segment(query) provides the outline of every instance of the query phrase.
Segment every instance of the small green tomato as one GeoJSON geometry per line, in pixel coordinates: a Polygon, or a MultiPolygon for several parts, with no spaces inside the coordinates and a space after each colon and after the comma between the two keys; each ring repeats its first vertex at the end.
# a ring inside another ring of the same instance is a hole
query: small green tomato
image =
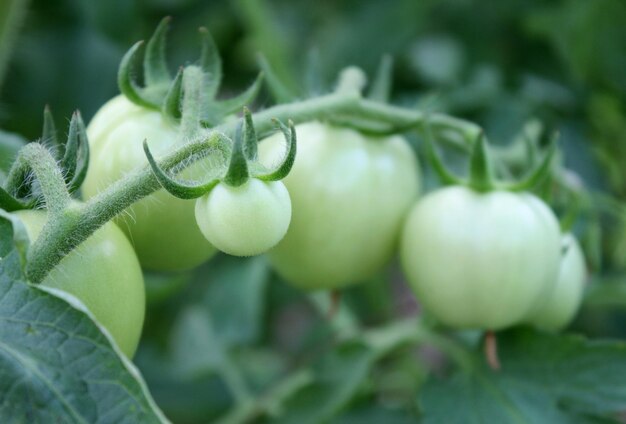
{"type": "Polygon", "coordinates": [[[196,220],[200,229],[209,242],[222,251],[235,256],[253,256],[267,251],[277,244],[283,237],[287,231],[291,218],[291,203],[289,194],[283,183],[279,181],[267,182],[252,178],[243,184],[236,187],[220,183],[207,194],[196,200],[195,211],[196,220]]]}
{"type": "Polygon", "coordinates": [[[557,331],[568,325],[574,317],[580,306],[587,276],[587,272],[583,252],[575,237],[571,234],[565,234],[562,239],[563,251],[558,278],[555,286],[552,292],[536,311],[531,314],[530,322],[540,328],[551,331],[557,331]]]}

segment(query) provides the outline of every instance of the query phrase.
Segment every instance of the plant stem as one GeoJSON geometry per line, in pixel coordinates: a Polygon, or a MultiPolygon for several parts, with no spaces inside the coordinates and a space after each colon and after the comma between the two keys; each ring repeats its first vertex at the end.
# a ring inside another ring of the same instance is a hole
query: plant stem
{"type": "MultiPolygon", "coordinates": [[[[64,210],[64,214],[57,220],[49,220],[45,225],[39,237],[31,246],[28,257],[27,274],[31,282],[36,283],[42,281],[50,270],[68,253],[85,240],[100,227],[135,202],[161,188],[159,183],[149,166],[143,168],[116,182],[84,204],[74,204],[64,210]]],[[[195,155],[223,149],[223,135],[213,131],[206,139],[200,139],[186,144],[163,159],[160,165],[165,169],[169,169],[183,162],[193,163],[188,159],[195,155]]]]}
{"type": "MultiPolygon", "coordinates": [[[[61,185],[53,184],[41,186],[47,198],[57,197],[62,199],[55,204],[67,206],[54,222],[47,222],[39,238],[30,247],[27,274],[31,282],[39,283],[55,265],[70,251],[85,240],[101,226],[135,202],[161,188],[150,167],[146,166],[116,182],[84,204],[72,204],[68,206],[69,197],[66,193],[59,193],[61,185]]],[[[405,128],[416,125],[427,119],[434,125],[468,135],[479,131],[475,124],[443,115],[427,115],[421,112],[392,106],[382,105],[363,99],[356,93],[348,94],[334,93],[303,101],[278,105],[253,115],[257,134],[261,137],[272,132],[274,128],[273,118],[285,121],[290,119],[297,123],[326,118],[347,113],[378,120],[405,128]]],[[[194,161],[189,158],[212,151],[225,151],[224,134],[230,136],[234,135],[238,121],[231,121],[200,133],[196,140],[183,145],[160,162],[160,166],[167,170],[178,165],[188,166],[194,161]]],[[[33,157],[23,158],[39,177],[37,169],[44,165],[36,164],[33,157]]]]}
{"type": "MultiPolygon", "coordinates": [[[[277,119],[284,122],[290,119],[296,124],[313,120],[322,119],[341,113],[353,110],[357,107],[360,97],[357,93],[347,94],[349,95],[333,93],[307,100],[291,103],[281,104],[253,114],[253,118],[256,132],[260,139],[275,131],[275,126],[272,120],[277,119]]],[[[237,121],[222,124],[214,128],[214,130],[221,131],[230,136],[234,135],[237,123],[237,121]]]]}
{"type": "Polygon", "coordinates": [[[57,215],[66,208],[71,199],[62,174],[55,160],[52,156],[49,150],[39,143],[30,143],[23,148],[19,153],[13,165],[7,178],[6,187],[11,191],[16,192],[19,188],[27,175],[32,171],[37,179],[46,203],[46,206],[52,215],[57,215]]]}

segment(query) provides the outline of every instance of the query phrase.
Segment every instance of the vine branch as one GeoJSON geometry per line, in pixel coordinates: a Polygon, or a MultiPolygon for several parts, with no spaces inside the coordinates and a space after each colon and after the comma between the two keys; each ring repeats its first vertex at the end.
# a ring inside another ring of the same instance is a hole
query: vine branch
{"type": "MultiPolygon", "coordinates": [[[[85,240],[96,230],[135,202],[162,188],[150,167],[146,166],[111,185],[107,189],[83,204],[70,203],[70,198],[59,172],[54,178],[42,178],[42,190],[47,198],[61,200],[48,203],[56,209],[63,212],[54,222],[48,221],[44,227],[40,236],[30,249],[27,274],[31,282],[39,283],[58,262],[74,248],[85,240]]],[[[275,129],[274,119],[289,120],[298,123],[319,119],[327,119],[343,114],[350,114],[388,124],[400,131],[419,125],[426,120],[433,126],[458,132],[467,137],[480,131],[475,124],[444,115],[428,114],[418,111],[380,104],[362,98],[357,92],[347,93],[334,93],[302,101],[274,106],[253,115],[256,129],[260,137],[266,136],[275,129]]],[[[201,155],[216,151],[223,152],[228,149],[226,136],[234,136],[238,122],[231,121],[200,132],[194,140],[185,144],[158,163],[167,170],[180,165],[188,166],[201,155]]],[[[38,162],[35,158],[45,154],[39,151],[38,155],[27,153],[17,167],[31,166],[37,176],[54,173],[44,169],[52,164],[48,161],[38,162]]]]}

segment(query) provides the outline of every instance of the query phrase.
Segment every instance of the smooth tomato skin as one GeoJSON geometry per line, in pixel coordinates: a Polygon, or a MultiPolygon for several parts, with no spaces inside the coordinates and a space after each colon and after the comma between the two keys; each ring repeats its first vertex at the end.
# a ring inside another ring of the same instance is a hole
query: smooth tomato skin
{"type": "MultiPolygon", "coordinates": [[[[84,198],[89,199],[127,174],[148,165],[142,145],[143,140],[147,140],[155,158],[174,150],[178,139],[178,128],[170,123],[158,112],[145,109],[133,104],[123,96],[118,96],[104,105],[91,121],[87,129],[91,152],[90,166],[82,188],[84,198]]],[[[194,200],[182,200],[171,195],[164,190],[160,190],[136,203],[116,218],[116,222],[132,242],[141,263],[145,268],[164,271],[176,271],[194,268],[207,260],[216,253],[216,249],[204,238],[194,219],[194,200]]],[[[202,168],[200,166],[185,172],[185,178],[202,178],[202,168]]]]}
{"type": "Polygon", "coordinates": [[[551,293],[535,312],[531,314],[530,322],[540,328],[550,331],[558,331],[567,326],[573,319],[580,307],[587,278],[587,270],[584,255],[578,242],[572,234],[565,234],[562,239],[564,254],[561,259],[559,272],[556,284],[551,293]]]}
{"type": "MultiPolygon", "coordinates": [[[[336,289],[371,278],[387,264],[395,250],[402,222],[419,192],[419,169],[414,153],[406,140],[399,136],[379,138],[369,137],[351,129],[335,127],[318,122],[311,122],[296,126],[298,149],[294,165],[289,175],[283,180],[291,196],[293,212],[292,222],[285,237],[269,254],[270,261],[281,276],[299,288],[307,290],[336,289]]],[[[262,163],[269,165],[277,162],[284,152],[284,140],[277,133],[259,143],[259,152],[262,163]]]]}
{"type": "Polygon", "coordinates": [[[195,214],[198,225],[206,238],[221,251],[236,256],[252,256],[266,252],[282,239],[287,231],[291,218],[291,203],[289,193],[281,181],[265,182],[252,178],[239,187],[233,187],[223,183],[218,184],[206,195],[196,200],[195,214]]]}
{"type": "MultiPolygon", "coordinates": [[[[110,222],[99,229],[60,262],[41,283],[45,286],[55,288],[71,294],[81,300],[102,326],[106,328],[115,340],[123,353],[130,358],[134,355],[141,335],[145,312],[145,290],[143,276],[140,265],[131,245],[122,231],[114,223],[110,222]]],[[[46,213],[42,211],[29,210],[15,212],[24,224],[31,240],[36,240],[46,220],[46,213]]]]}
{"type": "Polygon", "coordinates": [[[519,194],[503,191],[480,193],[461,186],[453,186],[432,192],[419,201],[411,212],[404,227],[401,245],[401,264],[409,283],[426,310],[449,327],[498,330],[521,322],[538,301],[549,294],[556,280],[560,259],[560,232],[558,223],[552,211],[538,198],[528,193],[519,194]]]}

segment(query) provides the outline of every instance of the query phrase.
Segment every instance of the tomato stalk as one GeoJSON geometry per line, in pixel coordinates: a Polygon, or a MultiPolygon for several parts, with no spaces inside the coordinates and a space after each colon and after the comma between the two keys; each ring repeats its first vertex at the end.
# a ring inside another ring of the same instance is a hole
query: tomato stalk
{"type": "Polygon", "coordinates": [[[30,143],[21,150],[16,159],[7,178],[6,186],[10,191],[15,192],[19,191],[28,174],[32,171],[37,179],[42,192],[45,199],[46,205],[52,216],[58,215],[69,203],[71,199],[64,177],[54,158],[48,149],[38,143],[30,143]]]}
{"type": "MultiPolygon", "coordinates": [[[[149,166],[131,174],[113,184],[83,205],[72,205],[72,212],[59,217],[55,224],[48,222],[42,232],[42,236],[34,243],[29,254],[28,276],[32,282],[39,282],[68,253],[98,228],[138,200],[160,189],[161,185],[149,166]]],[[[343,113],[369,118],[376,116],[378,120],[390,125],[406,127],[419,125],[427,119],[434,126],[467,134],[477,133],[478,128],[475,124],[443,115],[429,115],[419,111],[379,104],[362,98],[356,93],[334,93],[295,103],[278,105],[252,115],[259,138],[268,134],[275,125],[274,119],[286,120],[290,119],[295,123],[328,118],[343,113]]],[[[201,130],[196,139],[185,144],[158,163],[164,169],[189,166],[197,159],[197,155],[224,150],[224,134],[233,135],[239,122],[228,122],[207,130],[201,130]]],[[[66,205],[69,198],[61,189],[62,176],[60,172],[56,178],[57,183],[51,183],[49,177],[46,187],[50,194],[48,204],[52,204],[51,199],[60,198],[60,202],[54,202],[57,209],[63,209],[62,205],[66,205]]],[[[28,158],[27,163],[35,162],[36,158],[28,158]]],[[[53,174],[58,171],[49,170],[51,163],[46,172],[53,174]]],[[[41,164],[34,164],[35,167],[45,166],[41,164]]]]}

